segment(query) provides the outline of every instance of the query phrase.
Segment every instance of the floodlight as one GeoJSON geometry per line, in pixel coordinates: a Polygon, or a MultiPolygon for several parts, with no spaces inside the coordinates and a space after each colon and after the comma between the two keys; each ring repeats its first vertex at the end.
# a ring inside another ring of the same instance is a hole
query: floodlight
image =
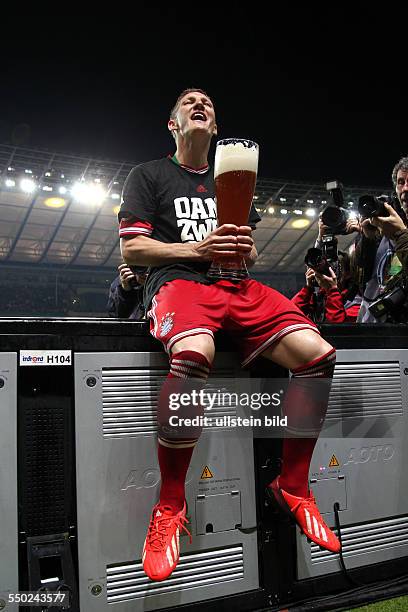
{"type": "Polygon", "coordinates": [[[22,191],[26,193],[30,193],[34,192],[37,186],[33,180],[29,179],[22,179],[20,182],[20,187],[22,191]]]}

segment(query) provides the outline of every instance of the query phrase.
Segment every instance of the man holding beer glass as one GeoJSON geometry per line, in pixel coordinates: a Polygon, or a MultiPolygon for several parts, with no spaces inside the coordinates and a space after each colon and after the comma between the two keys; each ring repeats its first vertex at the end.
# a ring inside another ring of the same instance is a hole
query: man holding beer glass
{"type": "MultiPolygon", "coordinates": [[[[177,143],[175,156],[142,164],[133,169],[126,180],[119,217],[122,255],[127,264],[151,267],[145,287],[145,302],[153,336],[162,342],[170,360],[170,372],[161,389],[158,408],[159,424],[162,416],[168,413],[170,392],[201,388],[205,383],[214,358],[214,334],[221,329],[232,332],[240,349],[243,367],[261,355],[292,371],[292,377],[283,407],[292,425],[309,418],[321,427],[327,407],[328,392],[319,395],[310,391],[309,381],[332,378],[336,352],[319,334],[317,329],[292,302],[274,290],[249,278],[247,270],[255,261],[257,254],[251,234],[260,218],[251,204],[256,181],[258,146],[249,140],[229,139],[218,143],[216,157],[217,205],[214,181],[207,159],[211,139],[217,132],[214,109],[211,99],[202,89],[188,89],[181,94],[171,112],[168,127],[177,143]],[[295,412],[301,406],[301,418],[295,412]]],[[[179,561],[179,532],[187,529],[184,481],[198,434],[181,439],[167,435],[167,429],[159,427],[158,456],[161,474],[160,500],[153,509],[142,556],[144,571],[153,580],[163,580],[171,574],[179,561]]],[[[308,470],[316,438],[285,438],[281,474],[267,487],[267,494],[295,520],[307,537],[328,550],[339,552],[340,542],[324,522],[308,487],[308,470]]]]}

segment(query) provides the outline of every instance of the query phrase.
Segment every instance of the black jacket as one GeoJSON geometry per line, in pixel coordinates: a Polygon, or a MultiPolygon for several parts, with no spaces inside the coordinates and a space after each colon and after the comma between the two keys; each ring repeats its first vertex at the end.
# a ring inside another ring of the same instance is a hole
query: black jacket
{"type": "Polygon", "coordinates": [[[107,306],[108,313],[111,317],[135,319],[142,319],[145,313],[142,300],[143,296],[143,286],[139,285],[132,287],[130,291],[126,291],[121,287],[120,276],[117,276],[111,284],[109,294],[107,306]]]}

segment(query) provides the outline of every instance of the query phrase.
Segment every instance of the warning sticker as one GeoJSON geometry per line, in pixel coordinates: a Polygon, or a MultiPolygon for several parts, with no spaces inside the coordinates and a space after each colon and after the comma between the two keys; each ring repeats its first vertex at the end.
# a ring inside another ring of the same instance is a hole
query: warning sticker
{"type": "Polygon", "coordinates": [[[213,474],[209,468],[208,466],[205,466],[203,470],[200,478],[203,479],[208,479],[213,478],[213,474]]]}
{"type": "Polygon", "coordinates": [[[330,460],[328,468],[329,467],[339,467],[340,465],[338,460],[334,454],[333,454],[330,460]]]}

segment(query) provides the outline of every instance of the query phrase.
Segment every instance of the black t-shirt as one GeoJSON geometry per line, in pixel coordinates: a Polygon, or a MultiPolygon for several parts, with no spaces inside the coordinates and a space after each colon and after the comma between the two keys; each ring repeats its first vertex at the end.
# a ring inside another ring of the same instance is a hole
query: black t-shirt
{"type": "MultiPolygon", "coordinates": [[[[120,237],[133,237],[137,235],[145,235],[164,243],[197,242],[204,240],[217,226],[215,191],[213,173],[210,168],[195,172],[182,167],[169,158],[164,158],[142,164],[132,169],[126,180],[123,190],[121,208],[119,212],[120,230],[120,237]]],[[[211,262],[182,262],[151,268],[145,286],[144,298],[145,308],[149,307],[153,297],[164,283],[176,279],[190,280],[210,285],[214,282],[205,276],[211,262]]],[[[254,229],[260,218],[252,204],[248,224],[254,229]]]]}

